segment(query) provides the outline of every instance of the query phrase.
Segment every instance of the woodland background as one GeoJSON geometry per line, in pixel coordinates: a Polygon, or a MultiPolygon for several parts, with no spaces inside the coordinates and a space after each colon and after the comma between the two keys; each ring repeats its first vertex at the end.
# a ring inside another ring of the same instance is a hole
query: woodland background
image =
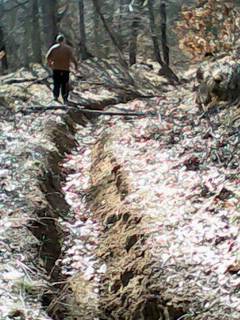
{"type": "MultiPolygon", "coordinates": [[[[153,56],[152,36],[160,40],[161,35],[161,28],[160,7],[163,1],[125,0],[99,0],[95,1],[73,0],[68,1],[60,0],[53,0],[49,1],[45,0],[2,0],[0,3],[0,49],[5,51],[7,54],[3,60],[3,69],[11,68],[15,69],[21,66],[26,66],[32,62],[44,62],[43,58],[48,48],[54,41],[56,34],[60,32],[66,36],[68,43],[75,48],[77,57],[85,58],[89,57],[89,54],[103,58],[115,56],[119,48],[126,56],[133,54],[138,44],[142,59],[153,56]],[[107,31],[106,26],[110,30],[115,41],[115,43],[107,31]],[[101,17],[101,13],[105,21],[106,25],[104,26],[101,17]]],[[[181,17],[182,5],[189,6],[194,4],[194,0],[171,0],[165,2],[167,11],[168,39],[171,46],[175,46],[177,43],[176,23],[181,17]]],[[[125,58],[130,60],[130,65],[135,62],[134,57],[125,58]]]]}
{"type": "Polygon", "coordinates": [[[54,41],[56,34],[60,32],[64,34],[69,44],[74,47],[77,57],[84,59],[93,56],[101,58],[110,58],[120,54],[131,64],[136,63],[136,50],[142,59],[153,58],[156,47],[156,41],[160,43],[162,29],[160,9],[162,4],[166,4],[167,18],[167,37],[170,49],[179,46],[194,58],[207,52],[216,51],[221,51],[219,44],[217,46],[215,40],[221,38],[224,50],[231,50],[233,44],[238,38],[238,21],[239,17],[237,9],[240,1],[227,1],[211,0],[207,1],[181,0],[158,1],[150,0],[96,0],[92,1],[76,0],[65,1],[61,0],[1,0],[0,5],[0,49],[7,54],[2,59],[2,69],[15,69],[22,66],[27,66],[33,62],[44,63],[44,56],[48,48],[54,41]]]}

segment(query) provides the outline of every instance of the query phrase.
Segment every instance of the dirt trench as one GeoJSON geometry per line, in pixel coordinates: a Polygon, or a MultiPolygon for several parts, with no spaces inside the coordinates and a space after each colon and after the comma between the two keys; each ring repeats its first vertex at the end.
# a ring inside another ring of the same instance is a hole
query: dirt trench
{"type": "MultiPolygon", "coordinates": [[[[26,199],[27,223],[28,229],[38,240],[38,245],[34,249],[40,261],[35,263],[45,269],[39,276],[46,275],[47,285],[39,295],[44,312],[52,319],[59,320],[127,319],[131,320],[146,319],[178,320],[186,314],[188,308],[185,304],[173,303],[171,297],[165,297],[159,284],[161,280],[159,267],[151,254],[147,243],[148,235],[145,231],[145,226],[142,220],[144,213],[133,207],[126,199],[131,193],[132,181],[111,147],[111,138],[114,134],[110,121],[91,115],[80,112],[51,110],[36,117],[30,113],[18,118],[26,132],[21,147],[27,149],[19,151],[23,174],[21,170],[16,177],[18,181],[24,181],[23,189],[19,184],[19,194],[26,199]],[[70,206],[64,187],[71,175],[88,178],[87,186],[83,187],[80,182],[76,198],[70,206]],[[85,151],[89,158],[84,159],[90,164],[87,172],[80,167],[63,168],[70,158],[79,157],[80,163],[85,151]],[[94,239],[91,234],[84,234],[84,228],[89,225],[96,234],[94,239]],[[75,200],[81,204],[78,214],[74,208],[75,200]],[[91,269],[88,275],[84,267],[85,263],[91,269]],[[38,129],[31,127],[34,120],[38,125],[38,129]],[[95,137],[93,141],[84,143],[91,137],[95,137]],[[33,140],[28,134],[33,133],[33,140]],[[86,251],[80,251],[81,246],[86,251]],[[27,148],[25,141],[29,141],[27,148]]],[[[137,100],[132,103],[142,109],[141,101],[137,100]]],[[[14,118],[16,130],[18,136],[17,122],[14,118]]]]}
{"type": "MultiPolygon", "coordinates": [[[[61,272],[64,266],[64,249],[67,252],[66,244],[63,251],[64,238],[69,238],[69,233],[59,222],[59,218],[70,223],[76,222],[75,216],[68,213],[72,210],[65,199],[61,184],[67,179],[67,175],[61,167],[65,157],[73,150],[77,150],[78,142],[75,135],[85,126],[90,124],[93,131],[97,126],[97,119],[77,112],[67,114],[63,118],[63,124],[48,123],[46,127],[47,137],[57,146],[57,151],[46,154],[45,172],[38,177],[41,193],[46,200],[46,204],[37,208],[34,215],[39,218],[31,223],[30,231],[41,241],[40,255],[44,261],[45,267],[50,280],[50,290],[43,295],[42,304],[52,319],[60,320],[65,319],[81,319],[85,320],[96,319],[117,319],[176,320],[181,318],[186,312],[185,306],[174,306],[170,300],[166,301],[158,290],[157,285],[153,286],[155,279],[154,261],[145,245],[147,236],[143,231],[141,225],[142,216],[137,210],[133,210],[124,202],[125,198],[131,191],[130,183],[126,173],[107,146],[108,136],[104,133],[99,135],[94,143],[86,147],[91,149],[90,184],[85,191],[85,205],[91,215],[83,219],[84,224],[88,219],[98,224],[98,234],[97,245],[90,249],[98,264],[106,266],[106,270],[96,277],[85,280],[80,267],[71,276],[67,276],[61,272]]],[[[89,244],[87,239],[85,244],[89,244]]]]}
{"type": "MultiPolygon", "coordinates": [[[[62,186],[69,176],[62,169],[62,164],[67,156],[79,146],[77,135],[87,124],[91,124],[93,132],[97,127],[98,118],[77,112],[40,114],[36,116],[27,113],[19,114],[19,110],[24,111],[35,102],[37,106],[40,100],[46,102],[49,94],[47,90],[42,91],[38,86],[31,86],[29,92],[21,87],[2,85],[3,94],[1,110],[4,122],[12,122],[10,126],[12,131],[7,139],[16,141],[19,146],[19,150],[13,148],[12,153],[16,158],[16,180],[17,184],[16,193],[8,192],[14,201],[19,198],[26,213],[26,225],[22,220],[22,208],[18,209],[19,229],[21,234],[26,227],[39,240],[34,247],[29,243],[34,256],[29,255],[29,248],[23,248],[20,243],[19,248],[37,268],[31,275],[35,276],[37,269],[39,278],[46,277],[45,286],[41,291],[34,287],[37,302],[40,298],[44,312],[41,319],[48,319],[45,314],[49,315],[50,319],[63,320],[81,319],[85,320],[102,319],[178,319],[166,317],[168,311],[164,306],[160,295],[148,290],[148,281],[151,277],[151,258],[145,248],[145,236],[140,227],[142,218],[139,212],[131,210],[124,201],[126,196],[131,190],[127,175],[114,156],[106,147],[108,137],[103,134],[99,135],[95,143],[87,147],[91,153],[91,165],[89,173],[90,183],[84,194],[86,212],[92,213],[81,221],[86,225],[89,219],[98,225],[98,240],[91,250],[99,265],[104,267],[102,272],[98,274],[96,278],[84,279],[80,267],[71,277],[63,273],[64,261],[64,255],[68,253],[64,240],[72,237],[69,230],[64,228],[64,223],[71,224],[77,220],[65,198],[62,186]],[[27,135],[21,138],[18,132],[19,128],[27,135]],[[36,131],[32,124],[35,120],[39,127],[36,131]],[[96,290],[96,295],[92,296],[92,289],[96,290]]],[[[27,313],[23,308],[8,314],[25,319],[31,319],[31,302],[27,313]]],[[[33,295],[26,293],[26,301],[33,295]]],[[[26,266],[32,271],[26,258],[26,266]]]]}
{"type": "MultiPolygon", "coordinates": [[[[11,182],[16,184],[16,190],[6,191],[17,218],[20,240],[25,231],[30,241],[26,247],[19,243],[19,253],[14,256],[10,247],[14,273],[9,272],[8,277],[16,277],[18,268],[18,259],[20,252],[24,257],[25,269],[21,269],[20,275],[25,296],[24,304],[16,310],[13,297],[17,296],[21,299],[22,287],[16,291],[14,279],[7,279],[11,288],[11,307],[14,311],[6,311],[6,314],[28,320],[33,318],[33,298],[39,309],[39,320],[54,319],[58,320],[129,319],[177,319],[183,314],[181,309],[166,307],[161,294],[155,290],[149,289],[149,285],[153,280],[152,258],[145,246],[146,236],[141,227],[142,216],[137,210],[133,210],[125,201],[126,196],[131,193],[131,181],[108,146],[109,136],[105,134],[107,122],[95,116],[74,111],[45,113],[38,115],[15,115],[9,106],[8,114],[5,118],[9,136],[3,136],[2,146],[6,156],[11,146],[6,163],[6,174],[13,158],[11,182]],[[87,175],[89,179],[88,187],[82,190],[83,215],[77,216],[67,201],[63,186],[71,174],[87,175]],[[89,172],[81,172],[74,168],[67,172],[63,169],[63,163],[73,152],[78,153],[79,146],[85,148],[90,155],[89,172]],[[92,266],[92,273],[87,278],[79,265],[73,268],[75,256],[71,247],[72,239],[89,248],[87,253],[78,252],[78,256],[92,266]],[[82,236],[80,228],[89,223],[96,225],[97,239],[92,240],[82,236]],[[93,134],[97,137],[94,142],[83,145],[79,138],[86,127],[90,128],[89,135],[93,134]],[[63,271],[70,256],[70,274],[63,271]],[[76,223],[75,231],[79,231],[73,238],[71,230],[76,223]],[[26,278],[31,279],[31,291],[27,286],[26,278]],[[30,302],[26,311],[25,302],[30,302]],[[98,134],[100,128],[104,129],[98,134]]],[[[7,241],[11,241],[11,236],[7,236],[7,241]]],[[[22,107],[25,108],[25,99],[22,107]]]]}
{"type": "Polygon", "coordinates": [[[31,204],[34,209],[32,222],[29,225],[29,229],[41,244],[39,251],[39,255],[41,258],[49,280],[49,290],[46,290],[42,297],[42,305],[52,319],[66,319],[69,308],[64,305],[65,299],[65,293],[67,286],[68,279],[62,274],[61,269],[56,263],[61,257],[63,239],[66,235],[65,230],[59,224],[58,218],[67,219],[70,208],[64,198],[61,188],[61,184],[64,179],[60,165],[65,155],[75,148],[77,143],[74,137],[76,125],[85,126],[91,117],[87,118],[80,113],[74,111],[62,116],[62,123],[51,121],[47,122],[44,129],[46,137],[55,145],[56,149],[52,151],[39,150],[42,155],[42,169],[40,173],[37,177],[37,181],[38,186],[30,197],[38,201],[31,204]]]}
{"type": "MultiPolygon", "coordinates": [[[[16,179],[19,183],[18,193],[25,202],[24,209],[27,213],[26,224],[21,223],[22,230],[27,226],[30,231],[38,240],[37,246],[33,248],[35,256],[39,258],[34,264],[42,268],[39,277],[46,276],[46,285],[42,291],[38,293],[38,302],[40,296],[44,314],[42,319],[66,320],[121,319],[137,320],[144,319],[178,320],[185,316],[188,308],[185,304],[173,303],[172,298],[164,296],[164,291],[161,287],[161,271],[147,244],[148,236],[144,219],[144,213],[129,202],[132,194],[132,180],[117,153],[118,142],[124,134],[115,135],[112,120],[108,118],[98,117],[86,113],[51,109],[40,113],[41,107],[37,116],[27,112],[16,116],[10,109],[5,121],[12,117],[11,131],[8,138],[11,146],[12,130],[18,147],[12,150],[19,165],[16,169],[16,179]],[[74,176],[77,184],[75,198],[71,200],[71,180],[74,176]],[[20,140],[18,129],[24,136],[20,140]],[[73,160],[72,166],[67,166],[73,160]],[[115,141],[110,140],[114,137],[115,141]]],[[[22,109],[26,111],[26,99],[34,99],[29,101],[30,106],[35,102],[37,107],[39,102],[39,87],[32,86],[28,96],[20,99],[22,109]]],[[[148,108],[143,101],[137,99],[127,106],[134,111],[148,108]]],[[[123,122],[121,118],[115,118],[119,126],[124,128],[130,118],[126,117],[123,122]]],[[[132,136],[141,131],[134,122],[132,136]]],[[[47,99],[50,93],[46,92],[42,99],[47,99]]],[[[31,311],[24,319],[31,319],[31,311]]],[[[24,254],[28,255],[28,251],[23,248],[24,254]]],[[[28,260],[35,260],[30,255],[28,260]]],[[[22,211],[19,209],[20,221],[22,211]]],[[[149,126],[153,127],[150,119],[149,126]]],[[[10,99],[5,105],[10,104],[10,99]]],[[[116,106],[121,109],[122,105],[116,106]]]]}

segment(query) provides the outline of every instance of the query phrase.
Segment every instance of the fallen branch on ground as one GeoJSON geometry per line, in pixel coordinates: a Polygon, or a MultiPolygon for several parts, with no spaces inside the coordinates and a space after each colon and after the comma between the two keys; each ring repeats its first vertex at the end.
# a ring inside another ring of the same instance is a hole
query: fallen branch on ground
{"type": "MultiPolygon", "coordinates": [[[[119,91],[129,95],[133,95],[141,97],[157,96],[159,91],[159,87],[154,86],[149,80],[142,75],[125,68],[122,66],[117,64],[111,63],[103,59],[101,60],[94,60],[85,61],[81,66],[81,76],[82,76],[89,81],[96,81],[104,84],[102,86],[109,88],[114,91],[119,91]]],[[[165,85],[163,82],[161,91],[166,84],[165,85]]]]}
{"type": "Polygon", "coordinates": [[[59,105],[61,106],[45,106],[30,108],[26,110],[22,110],[17,112],[22,114],[27,115],[31,113],[43,112],[51,110],[73,110],[79,112],[85,113],[98,115],[113,116],[128,116],[126,117],[135,116],[139,117],[146,116],[155,116],[158,114],[152,111],[148,112],[134,112],[128,111],[124,112],[104,111],[102,110],[86,109],[75,106],[59,105]]]}
{"type": "Polygon", "coordinates": [[[39,84],[41,83],[46,84],[46,81],[52,76],[48,76],[46,77],[41,79],[35,78],[20,78],[10,79],[2,80],[3,84],[11,84],[20,83],[31,82],[31,83],[28,87],[34,84],[39,84]]]}

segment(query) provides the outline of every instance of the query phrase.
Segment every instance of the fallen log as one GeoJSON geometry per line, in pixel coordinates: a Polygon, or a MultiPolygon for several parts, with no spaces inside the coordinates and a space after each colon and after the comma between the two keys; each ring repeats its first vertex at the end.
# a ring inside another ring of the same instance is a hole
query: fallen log
{"type": "Polygon", "coordinates": [[[4,83],[2,84],[12,84],[19,83],[32,82],[38,79],[34,78],[28,78],[30,79],[23,78],[16,78],[14,79],[9,79],[1,81],[4,83]]]}
{"type": "Polygon", "coordinates": [[[75,106],[61,105],[57,106],[44,106],[28,108],[27,110],[21,110],[16,113],[21,113],[25,115],[27,115],[31,113],[46,112],[44,111],[55,110],[76,110],[74,111],[85,113],[97,115],[112,116],[123,116],[132,117],[130,116],[137,117],[151,116],[155,116],[158,114],[155,112],[150,111],[148,112],[132,112],[128,110],[124,112],[112,111],[105,111],[98,109],[99,110],[93,109],[88,109],[75,106]]]}
{"type": "Polygon", "coordinates": [[[30,82],[32,83],[28,86],[30,86],[34,84],[39,84],[41,83],[46,84],[46,82],[50,77],[51,79],[51,76],[47,76],[47,77],[41,79],[35,78],[37,77],[31,78],[17,78],[2,80],[2,83],[5,84],[12,84],[23,83],[30,82]]]}

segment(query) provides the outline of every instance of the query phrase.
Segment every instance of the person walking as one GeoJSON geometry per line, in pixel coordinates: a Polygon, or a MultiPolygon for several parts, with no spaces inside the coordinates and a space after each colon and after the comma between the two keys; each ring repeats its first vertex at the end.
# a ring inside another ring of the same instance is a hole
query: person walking
{"type": "Polygon", "coordinates": [[[49,66],[53,71],[53,84],[54,82],[53,92],[54,98],[57,102],[61,91],[61,95],[65,104],[68,102],[69,88],[69,81],[70,67],[72,62],[74,64],[76,71],[78,66],[77,61],[73,54],[72,48],[66,44],[64,36],[60,34],[56,38],[56,44],[50,47],[47,53],[46,58],[49,66]]]}

